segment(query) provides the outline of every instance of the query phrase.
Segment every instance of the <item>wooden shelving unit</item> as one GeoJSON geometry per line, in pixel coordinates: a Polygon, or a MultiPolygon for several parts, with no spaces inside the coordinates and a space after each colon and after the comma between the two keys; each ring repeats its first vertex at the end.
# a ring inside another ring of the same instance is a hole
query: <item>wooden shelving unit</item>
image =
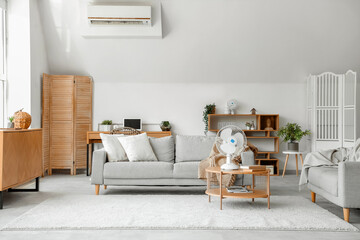
{"type": "Polygon", "coordinates": [[[234,125],[240,127],[245,133],[249,141],[257,147],[259,151],[255,159],[258,165],[269,165],[273,166],[274,170],[274,174],[272,176],[279,176],[279,159],[272,158],[271,154],[275,154],[279,153],[279,138],[275,134],[279,128],[279,114],[236,114],[232,115],[228,114],[208,114],[208,127],[209,131],[217,132],[218,130],[227,125],[234,125]],[[254,121],[256,128],[255,130],[246,130],[245,123],[247,122],[251,122],[254,121]],[[271,126],[273,130],[266,129],[265,131],[267,118],[271,120],[271,126]]]}

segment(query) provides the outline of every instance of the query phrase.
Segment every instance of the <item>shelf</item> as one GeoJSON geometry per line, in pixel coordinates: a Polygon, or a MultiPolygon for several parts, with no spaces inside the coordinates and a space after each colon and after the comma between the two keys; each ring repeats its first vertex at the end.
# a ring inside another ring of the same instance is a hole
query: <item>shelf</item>
{"type": "MultiPolygon", "coordinates": [[[[277,130],[250,130],[242,129],[242,131],[247,132],[277,132],[277,130]]],[[[208,131],[214,132],[218,132],[220,130],[218,129],[209,129],[208,131]]]]}
{"type": "Polygon", "coordinates": [[[251,139],[251,138],[256,139],[254,138],[265,139],[277,139],[280,137],[272,136],[268,136],[270,137],[264,136],[246,136],[246,138],[251,139]]]}
{"type": "MultiPolygon", "coordinates": [[[[251,193],[229,193],[226,188],[222,188],[222,195],[223,197],[236,198],[267,198],[268,196],[266,190],[253,190],[253,192],[251,193]]],[[[215,188],[211,189],[207,189],[205,193],[212,196],[220,196],[220,188],[215,188]]]]}

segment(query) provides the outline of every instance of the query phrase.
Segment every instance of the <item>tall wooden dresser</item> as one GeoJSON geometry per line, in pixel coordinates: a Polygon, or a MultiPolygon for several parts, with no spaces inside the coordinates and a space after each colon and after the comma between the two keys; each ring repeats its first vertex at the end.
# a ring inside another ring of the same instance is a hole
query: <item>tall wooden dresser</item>
{"type": "Polygon", "coordinates": [[[2,208],[2,191],[18,186],[34,179],[37,179],[36,187],[38,190],[38,179],[42,174],[42,129],[26,129],[22,130],[6,129],[0,129],[0,208],[2,208]]]}
{"type": "Polygon", "coordinates": [[[76,169],[86,169],[86,137],[87,131],[91,130],[92,122],[92,81],[90,77],[85,76],[63,75],[53,75],[43,74],[42,122],[43,132],[43,156],[44,174],[46,170],[50,176],[53,169],[69,169],[71,175],[76,174],[76,169]]]}

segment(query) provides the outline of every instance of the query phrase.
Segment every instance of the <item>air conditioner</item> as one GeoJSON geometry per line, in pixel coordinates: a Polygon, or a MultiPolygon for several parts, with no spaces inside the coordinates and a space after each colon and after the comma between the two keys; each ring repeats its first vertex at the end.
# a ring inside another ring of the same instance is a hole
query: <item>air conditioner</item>
{"type": "Polygon", "coordinates": [[[140,25],[151,26],[151,6],[140,6],[118,5],[88,5],[88,20],[90,25],[140,25]]]}

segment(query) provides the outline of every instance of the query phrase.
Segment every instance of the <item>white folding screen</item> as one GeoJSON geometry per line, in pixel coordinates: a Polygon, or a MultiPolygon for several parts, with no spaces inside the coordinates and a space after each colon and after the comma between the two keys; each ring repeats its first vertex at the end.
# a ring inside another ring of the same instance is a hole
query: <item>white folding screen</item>
{"type": "Polygon", "coordinates": [[[308,88],[308,102],[307,106],[308,122],[308,126],[312,132],[311,141],[312,151],[340,147],[352,147],[356,139],[356,73],[352,71],[349,71],[345,74],[336,74],[328,72],[317,75],[310,75],[307,80],[308,88]]]}

